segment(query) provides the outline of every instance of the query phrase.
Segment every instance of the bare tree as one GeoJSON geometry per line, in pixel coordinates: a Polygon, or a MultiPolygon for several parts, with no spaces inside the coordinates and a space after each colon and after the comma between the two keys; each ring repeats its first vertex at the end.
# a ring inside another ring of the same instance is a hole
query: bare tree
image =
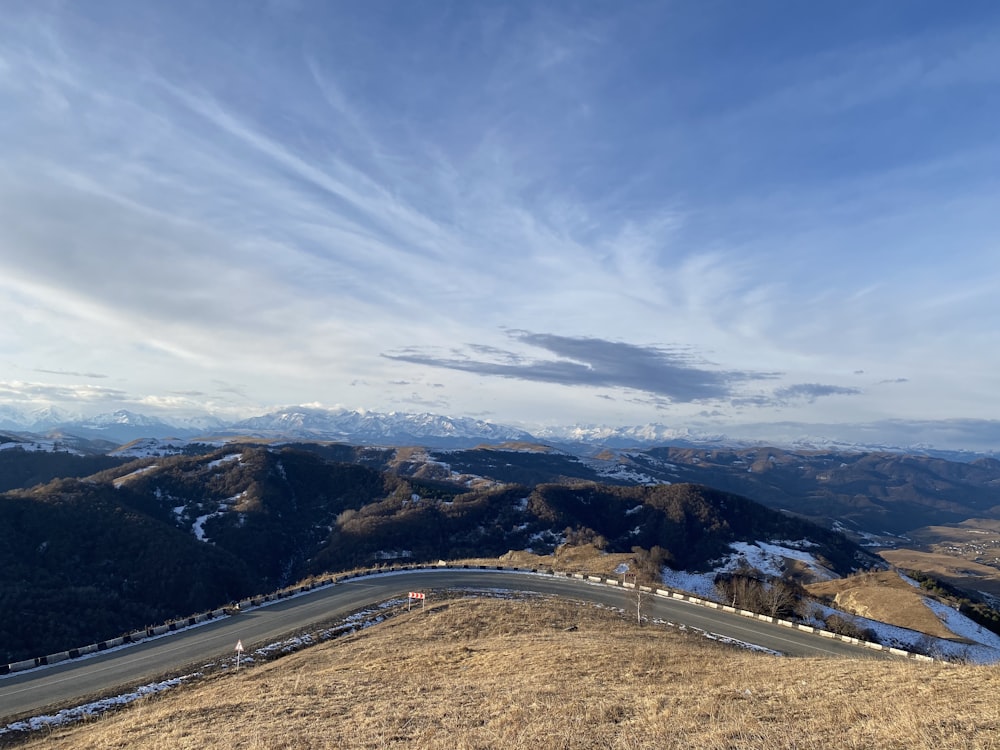
{"type": "Polygon", "coordinates": [[[761,612],[772,617],[789,616],[794,614],[800,600],[799,593],[794,586],[790,585],[785,581],[779,579],[761,587],[760,596],[761,612]]]}

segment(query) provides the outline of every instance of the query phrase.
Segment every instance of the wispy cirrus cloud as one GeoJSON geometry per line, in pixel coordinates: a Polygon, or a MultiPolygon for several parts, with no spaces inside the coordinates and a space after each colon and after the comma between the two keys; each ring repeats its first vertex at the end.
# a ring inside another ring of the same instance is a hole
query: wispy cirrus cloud
{"type": "Polygon", "coordinates": [[[99,373],[89,372],[78,372],[74,371],[58,370],[39,368],[35,368],[34,371],[39,373],[73,377],[78,377],[94,379],[104,379],[109,377],[108,375],[99,373]]]}
{"type": "Polygon", "coordinates": [[[780,403],[799,400],[813,403],[817,398],[838,395],[860,395],[863,391],[859,388],[813,383],[802,383],[779,388],[774,391],[774,399],[780,403]]]}
{"type": "Polygon", "coordinates": [[[78,4],[39,0],[7,7],[0,17],[0,314],[0,348],[9,362],[43,364],[53,397],[82,398],[57,388],[106,373],[146,403],[169,408],[320,400],[376,408],[419,403],[518,421],[735,418],[768,412],[818,421],[887,415],[970,415],[991,408],[997,326],[998,149],[992,126],[1000,12],[980,5],[946,12],[925,3],[900,19],[867,10],[697,4],[451,4],[429,13],[421,3],[393,8],[246,0],[253,11],[233,15],[225,4],[78,4]],[[886,387],[898,373],[914,373],[906,388],[886,387]],[[435,384],[414,374],[415,364],[434,368],[435,384]]]}
{"type": "Polygon", "coordinates": [[[121,389],[102,387],[86,384],[63,386],[41,383],[18,381],[0,381],[0,400],[8,400],[16,402],[69,403],[113,402],[127,400],[129,397],[127,392],[121,389]]]}

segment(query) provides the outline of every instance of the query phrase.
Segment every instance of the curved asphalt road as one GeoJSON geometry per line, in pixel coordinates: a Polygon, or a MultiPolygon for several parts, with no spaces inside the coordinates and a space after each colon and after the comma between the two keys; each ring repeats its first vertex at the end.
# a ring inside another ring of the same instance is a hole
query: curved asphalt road
{"type": "MultiPolygon", "coordinates": [[[[187,665],[196,670],[201,664],[233,655],[236,642],[241,639],[248,652],[312,624],[338,618],[387,599],[406,596],[408,591],[454,588],[467,589],[500,589],[541,593],[635,610],[635,591],[570,578],[492,570],[450,568],[406,571],[353,579],[239,614],[124,648],[0,678],[0,727],[10,719],[34,715],[94,694],[110,695],[119,686],[154,681],[187,665]]],[[[763,621],[759,621],[678,600],[644,594],[643,609],[646,616],[696,628],[793,656],[835,656],[859,658],[884,658],[887,654],[763,621]]]]}

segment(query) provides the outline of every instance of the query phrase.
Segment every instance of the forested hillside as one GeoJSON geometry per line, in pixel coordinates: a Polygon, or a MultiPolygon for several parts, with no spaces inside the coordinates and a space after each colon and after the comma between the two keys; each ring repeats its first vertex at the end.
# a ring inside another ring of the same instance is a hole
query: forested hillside
{"type": "Polygon", "coordinates": [[[43,484],[58,478],[84,477],[109,468],[122,465],[127,459],[104,455],[94,455],[82,456],[66,452],[28,451],[15,448],[0,451],[0,492],[43,484]]]}
{"type": "Polygon", "coordinates": [[[2,663],[83,645],[169,618],[201,611],[254,591],[256,582],[244,561],[225,550],[198,542],[195,538],[129,505],[111,484],[69,480],[59,480],[31,491],[13,492],[0,496],[0,653],[2,663]]]}
{"type": "Polygon", "coordinates": [[[826,566],[842,573],[877,563],[875,559],[837,534],[731,494],[688,485],[619,487],[590,483],[492,486],[472,489],[464,482],[415,477],[323,457],[322,451],[244,445],[224,447],[209,454],[142,459],[80,480],[63,480],[0,495],[0,526],[8,532],[0,538],[0,661],[10,661],[85,644],[175,616],[184,616],[254,593],[264,593],[314,573],[393,561],[414,562],[500,555],[512,549],[546,553],[567,542],[593,544],[610,552],[640,551],[677,568],[694,569],[727,552],[730,541],[799,540],[826,566]]]}

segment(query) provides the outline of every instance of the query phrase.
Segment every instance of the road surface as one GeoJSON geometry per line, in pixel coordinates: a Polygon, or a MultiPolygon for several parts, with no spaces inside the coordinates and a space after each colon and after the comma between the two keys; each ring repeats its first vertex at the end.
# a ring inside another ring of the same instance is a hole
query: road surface
{"type": "MultiPolygon", "coordinates": [[[[184,667],[196,670],[200,665],[233,655],[237,641],[241,641],[248,651],[314,624],[335,619],[394,597],[405,597],[408,591],[454,589],[502,590],[536,592],[635,611],[635,591],[571,578],[494,570],[449,568],[404,571],[348,580],[229,617],[113,651],[104,652],[42,668],[0,677],[0,726],[12,719],[38,715],[94,695],[112,695],[118,687],[155,681],[184,667]]],[[[645,616],[695,628],[793,656],[832,656],[860,658],[884,658],[885,654],[840,641],[690,603],[646,594],[642,605],[645,616]]]]}

